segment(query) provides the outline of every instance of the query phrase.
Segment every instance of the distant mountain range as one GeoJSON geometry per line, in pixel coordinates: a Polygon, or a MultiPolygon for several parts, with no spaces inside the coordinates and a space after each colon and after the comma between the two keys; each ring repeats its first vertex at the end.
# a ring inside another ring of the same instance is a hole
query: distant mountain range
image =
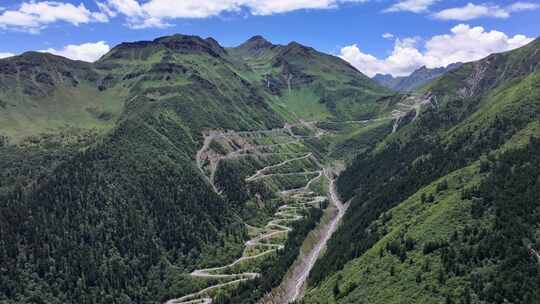
{"type": "Polygon", "coordinates": [[[453,63],[446,67],[442,67],[436,68],[431,69],[424,66],[416,70],[408,76],[394,77],[389,74],[376,74],[372,79],[374,80],[383,86],[393,90],[402,92],[411,91],[418,88],[443,75],[448,72],[460,67],[463,63],[453,63]]]}

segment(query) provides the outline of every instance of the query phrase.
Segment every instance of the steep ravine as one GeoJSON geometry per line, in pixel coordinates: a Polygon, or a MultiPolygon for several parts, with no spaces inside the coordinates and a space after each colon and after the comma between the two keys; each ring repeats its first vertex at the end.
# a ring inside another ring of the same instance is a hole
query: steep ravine
{"type": "Polygon", "coordinates": [[[303,295],[307,278],[316,261],[326,247],[327,242],[336,230],[340,223],[348,207],[348,203],[343,203],[338,195],[333,174],[329,169],[325,169],[324,173],[329,182],[329,190],[328,194],[329,200],[334,210],[329,216],[330,218],[326,221],[321,222],[317,228],[312,233],[314,239],[313,243],[307,251],[303,252],[302,251],[279,287],[275,288],[271,293],[261,300],[261,303],[284,304],[290,303],[300,299],[303,295]]]}

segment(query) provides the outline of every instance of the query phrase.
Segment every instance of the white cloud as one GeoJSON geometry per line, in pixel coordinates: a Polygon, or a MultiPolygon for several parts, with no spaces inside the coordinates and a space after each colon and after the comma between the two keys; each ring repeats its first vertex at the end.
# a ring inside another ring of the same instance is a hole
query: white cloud
{"type": "MultiPolygon", "coordinates": [[[[288,12],[301,9],[328,9],[338,7],[340,4],[350,2],[365,2],[369,0],[187,0],[177,1],[173,3],[169,0],[150,0],[145,2],[141,2],[136,0],[107,0],[107,3],[99,3],[100,7],[106,4],[107,10],[116,13],[126,16],[128,26],[134,28],[165,27],[169,25],[167,20],[182,18],[205,18],[215,16],[225,12],[238,12],[244,9],[253,15],[268,15],[288,12]]],[[[107,11],[103,7],[102,11],[107,11]]]]}
{"type": "Polygon", "coordinates": [[[382,36],[383,38],[388,39],[393,39],[394,37],[394,35],[390,33],[384,33],[382,36]]]}
{"type": "Polygon", "coordinates": [[[247,7],[256,15],[269,15],[279,13],[283,13],[301,9],[323,9],[336,8],[340,4],[348,2],[367,2],[367,0],[243,0],[237,2],[245,2],[240,4],[247,7]]]}
{"type": "Polygon", "coordinates": [[[363,53],[356,44],[342,48],[339,56],[348,61],[362,72],[371,77],[377,73],[391,74],[395,76],[405,76],[424,65],[430,68],[445,66],[457,62],[467,62],[481,59],[493,53],[506,51],[520,47],[534,40],[523,35],[508,36],[504,33],[495,30],[487,31],[481,27],[471,27],[462,23],[452,28],[450,34],[438,35],[426,40],[422,48],[418,48],[419,40],[409,38],[396,40],[392,55],[381,59],[369,54],[363,53]]]}
{"type": "Polygon", "coordinates": [[[434,14],[434,17],[438,19],[449,20],[470,20],[482,17],[507,18],[510,16],[510,13],[504,9],[496,5],[477,5],[470,3],[462,7],[446,9],[434,14]]]}
{"type": "Polygon", "coordinates": [[[370,0],[94,0],[99,10],[93,11],[89,10],[81,1],[79,5],[70,3],[65,0],[24,0],[18,9],[0,10],[0,29],[8,29],[21,30],[36,33],[48,25],[55,22],[67,22],[76,26],[93,22],[108,22],[112,18],[122,15],[126,20],[126,24],[132,28],[160,28],[170,26],[169,21],[180,18],[205,18],[215,16],[228,12],[246,12],[252,15],[269,15],[288,12],[303,9],[329,9],[338,7],[345,3],[362,3],[370,0]]]}
{"type": "Polygon", "coordinates": [[[143,11],[140,4],[135,0],[108,0],[106,4],[104,3],[100,3],[101,6],[105,6],[110,8],[110,11],[116,11],[122,14],[129,16],[133,16],[142,15],[143,11]]]}
{"type": "Polygon", "coordinates": [[[51,48],[44,50],[39,51],[41,52],[45,52],[69,58],[75,60],[80,60],[89,62],[93,62],[97,60],[102,56],[107,53],[110,49],[109,45],[103,41],[92,43],[85,43],[78,45],[68,45],[63,48],[58,50],[51,48]]]}
{"type": "Polygon", "coordinates": [[[378,73],[391,74],[395,76],[401,76],[410,74],[414,69],[424,64],[424,56],[419,50],[415,48],[416,40],[408,38],[402,40],[396,39],[394,49],[391,55],[384,59],[380,59],[370,54],[363,53],[356,44],[342,48],[339,56],[348,61],[362,72],[370,77],[371,77],[378,73]]]}
{"type": "Polygon", "coordinates": [[[444,20],[452,20],[465,21],[484,17],[497,18],[503,18],[501,19],[509,18],[512,13],[515,12],[540,9],[540,5],[535,3],[527,2],[516,2],[511,5],[504,7],[498,5],[482,4],[477,5],[472,3],[469,3],[462,7],[451,8],[445,9],[432,15],[436,18],[444,20]]]}
{"type": "Polygon", "coordinates": [[[406,11],[415,13],[419,13],[424,12],[428,10],[430,6],[439,1],[440,0],[403,0],[394,4],[385,10],[384,12],[393,12],[406,11]]]}
{"type": "Polygon", "coordinates": [[[82,2],[77,6],[70,3],[66,3],[54,1],[31,1],[29,2],[23,2],[17,10],[4,10],[0,15],[0,28],[5,29],[15,29],[24,30],[32,32],[37,32],[48,24],[56,22],[66,22],[78,26],[78,25],[93,22],[108,22],[108,16],[101,12],[93,12],[87,9],[82,2]]]}
{"type": "Polygon", "coordinates": [[[15,54],[7,52],[0,52],[0,59],[10,57],[15,56],[15,54]]]}
{"type": "Polygon", "coordinates": [[[524,11],[529,10],[533,10],[540,9],[540,4],[536,3],[526,2],[517,2],[509,6],[509,10],[513,12],[524,11]]]}

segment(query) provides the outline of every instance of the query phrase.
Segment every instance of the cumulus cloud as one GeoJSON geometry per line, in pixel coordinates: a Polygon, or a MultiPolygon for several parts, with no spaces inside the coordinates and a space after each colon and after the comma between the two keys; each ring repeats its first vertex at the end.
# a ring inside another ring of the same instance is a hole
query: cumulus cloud
{"type": "Polygon", "coordinates": [[[406,11],[415,13],[419,13],[424,12],[428,10],[430,6],[439,1],[440,0],[403,0],[394,4],[385,10],[384,12],[395,12],[406,11]]]}
{"type": "Polygon", "coordinates": [[[341,49],[339,56],[348,61],[362,72],[371,77],[378,73],[391,74],[395,76],[405,76],[424,65],[430,68],[445,66],[457,62],[467,62],[481,59],[493,53],[506,51],[520,47],[534,40],[521,34],[510,37],[504,33],[495,30],[487,31],[482,27],[471,27],[465,24],[461,24],[452,28],[449,34],[434,36],[424,42],[423,47],[419,48],[420,39],[414,38],[396,39],[393,51],[388,57],[382,59],[362,52],[358,45],[354,44],[341,49]]]}
{"type": "Polygon", "coordinates": [[[141,2],[137,0],[108,0],[99,4],[103,11],[109,15],[118,13],[126,17],[128,26],[135,28],[164,27],[169,26],[168,20],[180,18],[203,18],[215,16],[225,12],[238,12],[244,9],[253,15],[269,15],[288,12],[301,9],[328,9],[337,7],[341,4],[349,2],[365,2],[369,0],[187,0],[177,1],[173,3],[169,0],[150,0],[145,2],[141,2]]]}
{"type": "Polygon", "coordinates": [[[395,76],[401,76],[410,74],[414,69],[424,64],[424,60],[423,55],[415,46],[418,40],[410,38],[404,39],[396,39],[393,51],[391,55],[384,59],[380,59],[370,54],[363,53],[358,46],[355,44],[342,48],[339,56],[348,61],[362,72],[370,77],[371,77],[378,73],[391,74],[395,76]]]}
{"type": "Polygon", "coordinates": [[[390,33],[384,33],[382,36],[383,38],[388,39],[393,39],[394,37],[394,35],[390,33]]]}
{"type": "Polygon", "coordinates": [[[445,20],[452,20],[465,21],[485,17],[506,19],[510,17],[512,13],[521,11],[534,10],[540,9],[540,4],[527,2],[517,2],[505,7],[498,6],[500,5],[483,4],[475,5],[477,4],[469,3],[462,7],[448,8],[433,14],[434,18],[445,20]]]}
{"type": "Polygon", "coordinates": [[[45,52],[69,58],[74,60],[78,60],[90,62],[94,62],[109,51],[110,47],[107,43],[103,41],[92,43],[85,43],[77,45],[68,45],[63,48],[58,50],[53,48],[39,51],[41,52],[45,52]]]}
{"type": "Polygon", "coordinates": [[[10,57],[15,56],[15,54],[7,52],[0,52],[0,59],[10,57]]]}
{"type": "Polygon", "coordinates": [[[93,22],[108,22],[108,16],[104,13],[100,11],[93,12],[87,9],[83,3],[77,6],[70,3],[66,3],[54,1],[32,1],[28,2],[23,2],[17,10],[3,10],[0,14],[0,29],[15,29],[33,32],[37,32],[48,24],[56,22],[66,22],[78,26],[78,25],[93,22]]]}
{"type": "Polygon", "coordinates": [[[8,29],[21,30],[36,33],[48,25],[55,22],[67,22],[76,26],[93,22],[108,22],[111,17],[123,16],[126,20],[126,24],[132,28],[160,28],[170,26],[169,21],[180,18],[205,18],[219,15],[223,13],[246,12],[252,15],[269,15],[288,12],[303,9],[329,9],[338,7],[345,3],[356,3],[365,2],[370,0],[174,0],[95,0],[98,9],[94,11],[89,10],[82,1],[77,5],[64,0],[24,0],[18,9],[0,10],[0,29],[8,29]]]}

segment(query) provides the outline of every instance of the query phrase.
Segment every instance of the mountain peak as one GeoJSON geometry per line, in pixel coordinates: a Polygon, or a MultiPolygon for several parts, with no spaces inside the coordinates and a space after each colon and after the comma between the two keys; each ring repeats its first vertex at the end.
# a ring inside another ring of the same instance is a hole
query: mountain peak
{"type": "Polygon", "coordinates": [[[315,51],[313,48],[305,46],[295,41],[293,41],[286,45],[283,49],[281,53],[282,56],[299,56],[305,58],[312,57],[315,51]]]}
{"type": "Polygon", "coordinates": [[[260,35],[255,35],[246,41],[246,43],[250,43],[263,44],[271,45],[271,43],[262,36],[260,35]]]}
{"type": "Polygon", "coordinates": [[[158,43],[169,43],[173,42],[178,43],[196,43],[203,44],[208,43],[208,40],[206,40],[198,36],[192,35],[177,34],[179,33],[171,35],[160,37],[153,40],[153,42],[158,43]]]}
{"type": "Polygon", "coordinates": [[[72,60],[64,57],[52,54],[47,52],[28,51],[16,56],[14,56],[10,58],[17,59],[23,59],[27,61],[27,62],[31,62],[35,63],[37,62],[52,61],[71,61],[75,62],[77,60],[72,60]]]}
{"type": "Polygon", "coordinates": [[[276,47],[272,43],[267,40],[262,36],[258,35],[252,37],[234,49],[237,52],[243,56],[251,57],[253,56],[257,57],[267,50],[276,47]]]}
{"type": "Polygon", "coordinates": [[[214,57],[218,57],[226,53],[225,49],[219,45],[219,44],[215,39],[211,38],[204,39],[198,36],[178,34],[160,37],[151,41],[124,42],[112,49],[108,54],[104,56],[104,60],[111,59],[129,59],[146,57],[150,54],[160,49],[165,48],[174,52],[185,53],[205,53],[214,57]]]}
{"type": "MultiPolygon", "coordinates": [[[[9,57],[2,59],[2,64],[11,64],[20,65],[24,66],[24,69],[43,69],[47,70],[49,68],[42,68],[45,66],[52,67],[56,70],[74,68],[72,69],[85,68],[92,64],[87,62],[76,60],[74,60],[61,56],[45,52],[28,51],[18,55],[9,57]]],[[[0,67],[0,72],[2,70],[0,67]]]]}
{"type": "Polygon", "coordinates": [[[408,91],[413,90],[431,81],[436,78],[441,76],[448,72],[458,68],[463,64],[459,62],[451,64],[446,67],[429,68],[424,65],[414,71],[408,76],[394,77],[392,75],[384,74],[379,74],[375,75],[372,79],[376,81],[380,84],[388,88],[398,91],[408,91]]]}
{"type": "Polygon", "coordinates": [[[246,50],[255,51],[262,49],[270,48],[274,46],[272,43],[267,40],[262,36],[258,35],[252,37],[238,47],[246,50]]]}
{"type": "Polygon", "coordinates": [[[211,38],[204,39],[198,36],[187,35],[179,34],[174,34],[176,35],[162,37],[153,41],[163,45],[170,49],[188,51],[202,51],[209,52],[210,54],[215,56],[224,52],[224,50],[215,39],[211,38]]]}
{"type": "Polygon", "coordinates": [[[287,45],[288,48],[293,48],[306,49],[310,49],[310,48],[299,43],[295,41],[293,41],[288,44],[287,45]]]}
{"type": "Polygon", "coordinates": [[[378,73],[376,74],[371,78],[375,80],[382,79],[394,79],[394,77],[393,76],[389,74],[378,73]]]}

